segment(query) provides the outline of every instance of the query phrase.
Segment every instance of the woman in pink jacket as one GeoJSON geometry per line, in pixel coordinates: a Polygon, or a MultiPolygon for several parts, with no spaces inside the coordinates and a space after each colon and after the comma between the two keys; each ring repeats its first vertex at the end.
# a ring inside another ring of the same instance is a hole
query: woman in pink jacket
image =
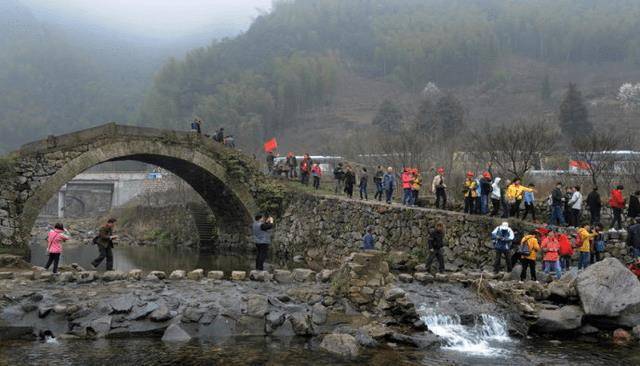
{"type": "Polygon", "coordinates": [[[62,250],[62,242],[67,241],[69,238],[66,231],[65,231],[62,223],[56,223],[53,230],[49,231],[47,242],[48,242],[47,251],[49,255],[48,260],[45,267],[48,271],[49,266],[53,263],[53,273],[57,273],[59,262],[60,257],[62,250]]]}

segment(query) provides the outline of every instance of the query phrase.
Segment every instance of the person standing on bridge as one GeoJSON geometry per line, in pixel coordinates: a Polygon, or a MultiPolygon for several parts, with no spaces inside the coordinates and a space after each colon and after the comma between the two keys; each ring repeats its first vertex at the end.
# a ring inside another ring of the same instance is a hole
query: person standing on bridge
{"type": "Polygon", "coordinates": [[[386,204],[391,204],[393,196],[394,190],[397,184],[395,175],[392,167],[388,167],[386,172],[383,177],[383,187],[385,191],[386,204]]]}
{"type": "Polygon", "coordinates": [[[117,239],[117,235],[113,235],[113,229],[117,220],[114,218],[110,218],[105,225],[100,228],[98,236],[94,239],[94,243],[97,244],[99,251],[99,256],[91,263],[94,268],[97,268],[106,257],[106,270],[109,271],[113,270],[113,256],[112,249],[114,245],[112,241],[117,239]]]}
{"type": "Polygon", "coordinates": [[[69,236],[62,223],[56,223],[53,230],[49,231],[47,239],[48,246],[47,247],[48,256],[48,260],[44,268],[48,270],[50,265],[53,264],[53,273],[57,275],[59,262],[62,250],[62,243],[69,240],[69,236]]]}
{"type": "Polygon", "coordinates": [[[432,193],[435,194],[436,198],[435,204],[436,208],[445,209],[447,200],[445,178],[445,171],[443,167],[439,167],[441,168],[437,168],[437,174],[434,178],[432,182],[432,193]],[[442,201],[442,207],[439,206],[442,201]]]}
{"type": "Polygon", "coordinates": [[[313,164],[311,171],[311,173],[313,180],[313,188],[317,191],[320,187],[320,182],[322,174],[322,170],[318,164],[313,164]]]}
{"type": "Polygon", "coordinates": [[[376,193],[374,197],[374,199],[378,199],[378,201],[382,201],[383,191],[384,193],[383,182],[384,172],[382,166],[379,165],[376,172],[374,178],[373,176],[373,180],[376,186],[376,193]]]}
{"type": "Polygon", "coordinates": [[[345,185],[344,191],[350,199],[353,195],[353,190],[356,182],[356,178],[355,174],[352,169],[351,166],[347,165],[345,175],[344,177],[345,185]]]}
{"type": "Polygon", "coordinates": [[[476,182],[474,179],[474,173],[470,171],[467,173],[467,177],[464,183],[464,213],[475,214],[476,212],[475,203],[476,205],[476,199],[478,196],[477,187],[478,187],[476,182]]]}
{"type": "Polygon", "coordinates": [[[271,231],[274,227],[273,223],[274,221],[272,217],[265,216],[261,214],[256,214],[254,223],[252,225],[253,238],[257,249],[256,262],[256,270],[263,271],[264,269],[264,263],[268,256],[268,250],[271,243],[271,231]]]}
{"type": "Polygon", "coordinates": [[[367,190],[368,182],[368,175],[367,168],[363,166],[359,182],[359,191],[360,199],[368,200],[368,194],[367,190]]]}
{"type": "Polygon", "coordinates": [[[401,176],[403,192],[403,204],[408,206],[412,206],[413,197],[412,188],[413,174],[410,168],[405,167],[401,176]]]}
{"type": "Polygon", "coordinates": [[[300,167],[301,183],[308,186],[310,174],[313,162],[308,153],[305,153],[302,162],[300,163],[300,167]]]}
{"type": "Polygon", "coordinates": [[[343,185],[345,174],[343,167],[343,163],[339,162],[333,171],[334,179],[335,183],[334,188],[334,194],[337,194],[336,195],[343,190],[343,185]]]}
{"type": "Polygon", "coordinates": [[[413,170],[412,191],[412,200],[413,206],[416,206],[422,186],[423,183],[422,176],[417,168],[413,170]]]}

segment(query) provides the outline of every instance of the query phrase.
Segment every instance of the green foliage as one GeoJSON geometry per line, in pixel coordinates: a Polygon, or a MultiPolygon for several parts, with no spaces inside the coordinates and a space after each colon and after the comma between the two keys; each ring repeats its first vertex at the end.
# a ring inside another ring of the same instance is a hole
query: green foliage
{"type": "Polygon", "coordinates": [[[593,131],[593,126],[589,119],[587,108],[583,101],[581,93],[577,88],[575,84],[571,83],[560,106],[559,120],[562,131],[565,136],[572,140],[580,136],[587,135],[593,131]]]}
{"type": "Polygon", "coordinates": [[[398,129],[402,120],[402,114],[398,108],[394,103],[389,100],[385,100],[380,106],[379,109],[372,122],[374,126],[378,127],[385,131],[390,132],[394,131],[398,129]]]}

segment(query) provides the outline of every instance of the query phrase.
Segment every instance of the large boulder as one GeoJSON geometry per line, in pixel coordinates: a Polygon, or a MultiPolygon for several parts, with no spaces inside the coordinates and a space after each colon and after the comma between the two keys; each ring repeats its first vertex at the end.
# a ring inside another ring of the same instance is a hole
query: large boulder
{"type": "Polygon", "coordinates": [[[543,332],[554,332],[574,330],[580,328],[582,324],[582,320],[584,313],[579,306],[571,305],[554,310],[541,310],[538,315],[538,320],[535,325],[537,330],[543,332]]]}
{"type": "Polygon", "coordinates": [[[261,318],[268,313],[269,307],[267,298],[264,296],[255,294],[248,297],[247,304],[247,313],[249,316],[261,318]]]}
{"type": "Polygon", "coordinates": [[[632,273],[618,260],[614,258],[608,258],[591,266],[578,275],[576,282],[577,289],[585,314],[590,315],[598,315],[612,317],[618,316],[625,311],[632,311],[640,307],[640,283],[637,277],[632,273]]]}
{"type": "Polygon", "coordinates": [[[331,353],[347,357],[354,357],[358,356],[359,352],[359,348],[358,341],[352,336],[348,334],[327,334],[323,339],[320,345],[321,348],[331,353]]]}

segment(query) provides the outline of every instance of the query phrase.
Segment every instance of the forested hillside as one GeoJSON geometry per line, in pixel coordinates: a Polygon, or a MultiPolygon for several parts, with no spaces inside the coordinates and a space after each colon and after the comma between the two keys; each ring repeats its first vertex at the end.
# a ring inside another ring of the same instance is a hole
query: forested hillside
{"type": "MultiPolygon", "coordinates": [[[[325,110],[342,102],[336,99],[336,85],[351,77],[382,80],[410,95],[416,95],[431,80],[444,89],[459,91],[461,99],[478,99],[478,93],[492,92],[524,80],[530,85],[518,85],[519,92],[539,96],[544,77],[555,89],[565,87],[567,80],[554,77],[554,71],[563,70],[562,78],[578,77],[565,70],[575,65],[575,70],[588,69],[587,73],[605,72],[604,65],[618,64],[633,68],[640,64],[640,2],[631,0],[598,1],[546,0],[530,1],[504,0],[306,0],[276,2],[273,11],[258,18],[244,35],[193,51],[182,61],[171,60],[156,78],[153,91],[146,100],[141,118],[145,123],[160,123],[164,126],[179,126],[195,115],[202,117],[210,128],[225,125],[238,132],[252,130],[273,132],[297,127],[302,112],[325,110]],[[540,74],[533,74],[534,70],[547,70],[540,74]]],[[[524,111],[523,105],[514,108],[524,111]]],[[[512,108],[504,105],[497,108],[512,108]]]]}

